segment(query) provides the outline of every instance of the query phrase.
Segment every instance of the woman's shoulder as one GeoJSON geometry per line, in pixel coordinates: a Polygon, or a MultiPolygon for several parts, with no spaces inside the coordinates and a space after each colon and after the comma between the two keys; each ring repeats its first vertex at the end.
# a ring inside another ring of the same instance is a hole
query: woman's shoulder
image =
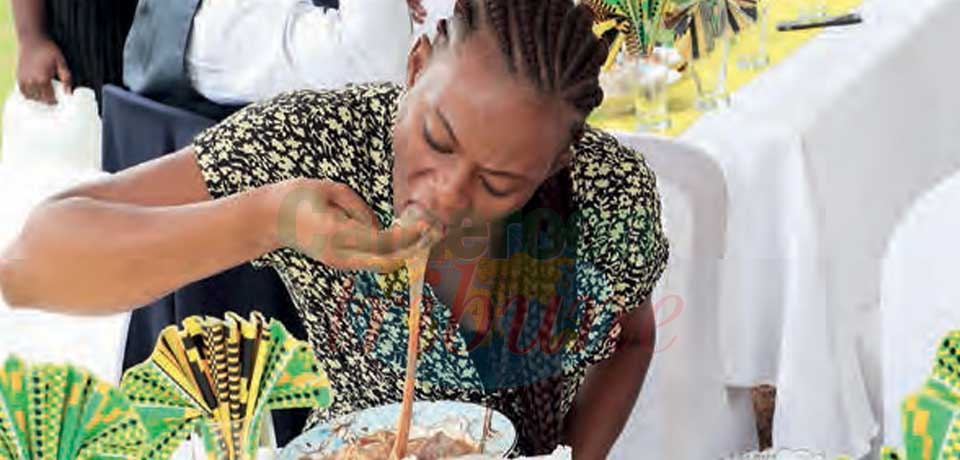
{"type": "Polygon", "coordinates": [[[322,115],[339,116],[345,113],[354,113],[374,117],[383,122],[390,123],[397,103],[403,92],[403,87],[392,83],[364,83],[362,84],[351,84],[342,88],[318,90],[314,89],[304,89],[283,93],[272,99],[269,103],[284,105],[295,105],[310,112],[322,115]]]}
{"type": "Polygon", "coordinates": [[[277,149],[294,151],[296,155],[309,157],[314,161],[363,161],[366,154],[376,151],[382,153],[389,151],[392,126],[397,103],[402,93],[402,87],[387,83],[369,83],[328,90],[305,89],[281,93],[269,99],[249,105],[200,137],[213,140],[228,141],[233,138],[225,134],[240,134],[235,136],[245,140],[256,139],[277,149]]]}
{"type": "Polygon", "coordinates": [[[402,90],[392,84],[365,84],[327,91],[300,90],[280,94],[272,98],[246,107],[217,125],[206,130],[195,138],[194,147],[201,165],[232,173],[242,182],[249,182],[251,177],[257,177],[257,182],[276,182],[297,177],[332,180],[345,183],[356,189],[372,181],[373,177],[386,174],[391,147],[390,138],[394,108],[402,90]]]}
{"type": "Polygon", "coordinates": [[[306,89],[284,92],[272,98],[253,105],[254,109],[300,113],[310,116],[306,120],[321,121],[328,119],[342,119],[347,123],[359,117],[365,121],[364,125],[372,127],[391,124],[396,106],[404,89],[400,86],[392,83],[364,83],[362,84],[352,84],[341,88],[320,90],[306,89]]]}
{"type": "Polygon", "coordinates": [[[588,126],[582,137],[573,147],[573,160],[572,175],[578,197],[588,205],[599,205],[601,201],[615,200],[620,207],[628,207],[631,199],[656,200],[656,177],[644,158],[643,153],[623,144],[610,133],[588,126]]]}
{"type": "MultiPolygon", "coordinates": [[[[641,268],[651,261],[664,261],[667,244],[661,225],[661,215],[662,205],[655,175],[646,162],[642,153],[622,144],[613,135],[589,127],[575,147],[572,174],[575,204],[579,214],[579,233],[587,236],[589,241],[586,247],[593,262],[610,267],[630,263],[641,268]],[[645,253],[637,260],[637,250],[645,253]]],[[[625,266],[620,271],[628,271],[625,266]]]]}

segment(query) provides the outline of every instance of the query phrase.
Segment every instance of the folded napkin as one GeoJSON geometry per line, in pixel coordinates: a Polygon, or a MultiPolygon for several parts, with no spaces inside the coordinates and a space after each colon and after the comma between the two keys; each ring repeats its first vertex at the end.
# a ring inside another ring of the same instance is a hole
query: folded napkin
{"type": "Polygon", "coordinates": [[[146,438],[146,432],[129,401],[114,387],[98,380],[91,373],[70,366],[42,365],[29,366],[16,357],[9,357],[0,370],[0,459],[47,460],[101,459],[105,458],[124,459],[138,459],[146,438]]]}
{"type": "Polygon", "coordinates": [[[943,340],[937,350],[932,373],[920,390],[907,398],[902,405],[904,440],[905,451],[891,448],[884,448],[881,455],[882,460],[897,460],[960,459],[960,330],[949,333],[943,340]]]}
{"type": "Polygon", "coordinates": [[[148,444],[143,458],[165,459],[194,432],[200,432],[209,452],[215,450],[223,454],[220,458],[253,458],[268,409],[311,407],[326,407],[331,401],[329,382],[308,345],[290,335],[279,321],[265,319],[257,312],[248,320],[228,312],[225,319],[193,317],[186,318],[180,327],[171,326],[163,330],[154,351],[148,360],[128,370],[122,379],[121,388],[133,404],[148,432],[148,444]]]}

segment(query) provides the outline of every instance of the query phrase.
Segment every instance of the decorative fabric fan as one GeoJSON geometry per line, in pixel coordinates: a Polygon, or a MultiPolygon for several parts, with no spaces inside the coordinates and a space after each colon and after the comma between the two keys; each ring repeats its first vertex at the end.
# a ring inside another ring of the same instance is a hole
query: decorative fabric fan
{"type": "Polygon", "coordinates": [[[758,12],[757,7],[757,0],[693,0],[676,6],[666,15],[665,26],[674,31],[675,46],[687,60],[697,59],[709,53],[713,49],[714,40],[724,33],[725,22],[729,27],[732,33],[737,33],[750,24],[756,21],[758,12]],[[720,14],[726,14],[725,18],[720,14]]]}
{"type": "Polygon", "coordinates": [[[277,409],[328,406],[331,399],[329,383],[309,346],[291,336],[279,321],[267,321],[257,312],[248,321],[230,312],[224,319],[191,317],[184,320],[181,328],[171,326],[163,330],[153,353],[148,360],[129,370],[123,377],[121,388],[133,403],[147,430],[149,439],[144,458],[165,459],[196,430],[203,431],[205,443],[215,442],[218,450],[228,459],[252,458],[263,424],[265,409],[277,409]],[[204,429],[212,424],[227,427],[227,433],[219,433],[214,440],[204,429]]]}
{"type": "Polygon", "coordinates": [[[882,460],[960,459],[960,330],[950,333],[943,339],[936,353],[933,372],[921,389],[916,393],[906,398],[902,405],[903,437],[905,452],[891,448],[884,448],[881,454],[882,460]]]}
{"type": "Polygon", "coordinates": [[[138,459],[146,438],[146,433],[129,401],[114,387],[97,380],[91,373],[69,366],[45,365],[29,366],[16,357],[9,357],[0,370],[0,458],[24,460],[125,459],[138,459]]]}
{"type": "Polygon", "coordinates": [[[655,44],[657,31],[660,30],[666,5],[670,0],[583,0],[582,2],[590,8],[594,17],[594,32],[611,44],[609,57],[604,67],[608,68],[612,65],[618,53],[625,47],[628,54],[633,57],[637,57],[649,54],[655,44]]]}

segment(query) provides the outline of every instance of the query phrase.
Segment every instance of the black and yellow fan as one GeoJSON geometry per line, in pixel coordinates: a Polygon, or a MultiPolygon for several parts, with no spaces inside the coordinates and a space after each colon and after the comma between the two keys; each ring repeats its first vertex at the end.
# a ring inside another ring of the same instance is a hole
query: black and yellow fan
{"type": "Polygon", "coordinates": [[[168,459],[177,447],[193,433],[199,431],[208,454],[218,452],[228,459],[253,458],[269,410],[302,407],[326,407],[332,396],[328,381],[309,345],[292,337],[278,320],[269,320],[254,311],[248,320],[230,312],[223,319],[197,316],[185,318],[180,326],[168,326],[161,333],[154,351],[149,359],[127,371],[121,383],[121,387],[146,429],[147,437],[141,453],[144,460],[168,459]]]}
{"type": "Polygon", "coordinates": [[[674,31],[674,45],[686,60],[698,59],[707,54],[712,50],[715,39],[725,32],[725,27],[729,25],[730,33],[737,33],[756,21],[757,15],[757,0],[694,0],[675,4],[666,15],[665,26],[674,31]]]}

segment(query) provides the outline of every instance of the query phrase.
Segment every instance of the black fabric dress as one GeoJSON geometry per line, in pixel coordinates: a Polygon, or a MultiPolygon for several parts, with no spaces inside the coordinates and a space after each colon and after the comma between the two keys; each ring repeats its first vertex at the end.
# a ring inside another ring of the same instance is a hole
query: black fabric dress
{"type": "Polygon", "coordinates": [[[96,93],[98,104],[102,106],[102,85],[107,84],[122,84],[122,64],[124,43],[132,23],[138,0],[45,0],[46,30],[53,42],[57,44],[63,54],[71,73],[74,85],[92,88],[96,93]]]}

